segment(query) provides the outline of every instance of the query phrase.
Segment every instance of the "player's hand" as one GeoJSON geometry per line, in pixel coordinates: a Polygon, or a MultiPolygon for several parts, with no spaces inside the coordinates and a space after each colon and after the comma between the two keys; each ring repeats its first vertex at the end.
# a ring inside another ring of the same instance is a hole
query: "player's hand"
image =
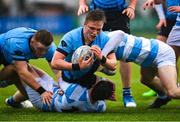
{"type": "Polygon", "coordinates": [[[48,91],[45,91],[45,92],[41,94],[41,97],[44,104],[48,104],[50,106],[52,99],[52,97],[53,93],[48,91]]]}
{"type": "Polygon", "coordinates": [[[88,6],[86,5],[88,4],[81,4],[79,7],[77,14],[79,16],[84,13],[88,12],[89,10],[88,6]]]}
{"type": "Polygon", "coordinates": [[[160,19],[159,23],[156,25],[156,27],[159,31],[163,25],[165,28],[167,25],[166,19],[160,19]]]}
{"type": "Polygon", "coordinates": [[[180,12],[180,6],[172,6],[168,8],[168,11],[173,12],[178,12],[176,13],[180,12]]]}
{"type": "Polygon", "coordinates": [[[144,6],[142,6],[145,11],[145,9],[154,8],[155,3],[154,0],[148,0],[142,5],[144,6]]]}
{"type": "Polygon", "coordinates": [[[82,56],[78,61],[78,62],[80,69],[83,69],[87,68],[92,65],[94,61],[93,56],[89,57],[89,59],[85,60],[84,60],[82,56]]]}
{"type": "Polygon", "coordinates": [[[101,50],[98,46],[94,45],[91,47],[91,50],[94,54],[97,59],[100,60],[101,60],[103,55],[102,54],[101,50]]]}
{"type": "Polygon", "coordinates": [[[135,15],[135,9],[133,7],[129,7],[125,9],[122,13],[122,14],[126,14],[131,20],[134,19],[135,15]]]}

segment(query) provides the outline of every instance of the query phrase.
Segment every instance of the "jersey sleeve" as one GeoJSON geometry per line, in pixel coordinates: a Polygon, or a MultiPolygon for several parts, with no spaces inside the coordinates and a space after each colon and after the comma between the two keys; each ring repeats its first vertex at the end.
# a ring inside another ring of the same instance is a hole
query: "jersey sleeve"
{"type": "MultiPolygon", "coordinates": [[[[23,43],[24,42],[19,39],[11,38],[13,39],[9,39],[9,43],[10,43],[9,47],[9,51],[12,58],[12,61],[27,61],[28,60],[26,54],[25,50],[26,48],[23,43]]],[[[8,48],[7,46],[6,48],[8,48]]]]}
{"type": "Polygon", "coordinates": [[[49,62],[52,60],[54,53],[56,49],[56,46],[54,42],[53,42],[48,50],[47,54],[45,56],[46,60],[49,62]]]}
{"type": "Polygon", "coordinates": [[[73,44],[72,45],[73,41],[71,40],[73,40],[71,35],[72,34],[68,33],[64,35],[59,44],[57,50],[58,51],[66,56],[69,55],[67,54],[71,52],[73,47],[72,48],[73,44]]]}
{"type": "MultiPolygon", "coordinates": [[[[104,33],[103,31],[102,36],[102,49],[107,48],[107,45],[105,45],[109,42],[110,38],[107,34],[108,33],[104,33]],[[106,46],[106,47],[105,48],[105,46],[106,46]]],[[[106,56],[110,54],[110,53],[114,53],[115,51],[114,47],[113,49],[106,54],[103,54],[106,56]]],[[[113,43],[114,45],[114,42],[113,43]]],[[[109,48],[109,47],[108,46],[108,48],[109,48]]]]}
{"type": "Polygon", "coordinates": [[[105,48],[104,47],[109,40],[110,39],[108,35],[106,33],[102,32],[101,36],[101,40],[102,46],[101,48],[105,48]]]}

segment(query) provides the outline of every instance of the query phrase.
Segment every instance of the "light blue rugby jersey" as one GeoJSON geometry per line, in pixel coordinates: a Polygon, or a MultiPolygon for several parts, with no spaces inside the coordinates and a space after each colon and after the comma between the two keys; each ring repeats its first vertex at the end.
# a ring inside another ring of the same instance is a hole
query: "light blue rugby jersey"
{"type": "Polygon", "coordinates": [[[152,39],[148,39],[141,37],[137,37],[130,35],[126,34],[125,33],[124,38],[120,43],[118,47],[116,52],[116,56],[118,60],[122,60],[126,62],[134,62],[142,66],[143,67],[148,67],[153,65],[153,62],[157,55],[159,49],[159,45],[157,41],[158,40],[152,39]]]}
{"type": "MultiPolygon", "coordinates": [[[[65,59],[67,62],[71,62],[71,59],[72,55],[77,48],[83,45],[85,45],[84,42],[83,32],[83,28],[82,27],[78,27],[80,28],[75,29],[64,35],[60,42],[58,47],[57,50],[58,51],[62,53],[67,56],[66,57],[65,59]]],[[[83,70],[77,71],[67,71],[63,70],[63,74],[69,79],[77,79],[83,76],[89,71],[92,69],[92,66],[88,68],[83,70]]],[[[109,39],[109,37],[103,32],[101,32],[96,38],[89,46],[96,45],[100,47],[102,50],[103,48],[109,39]]]]}
{"type": "Polygon", "coordinates": [[[68,111],[68,110],[71,111],[75,110],[87,112],[102,112],[106,110],[106,106],[105,101],[101,100],[98,101],[93,104],[90,101],[88,90],[87,88],[81,87],[83,86],[76,84],[71,84],[73,83],[69,84],[68,85],[65,91],[63,88],[64,92],[64,95],[62,96],[58,94],[58,90],[55,90],[53,97],[52,104],[53,102],[52,108],[54,109],[51,109],[59,112],[68,111]]]}
{"type": "Polygon", "coordinates": [[[177,13],[168,11],[167,9],[172,6],[178,6],[179,4],[179,0],[166,0],[166,13],[165,14],[167,19],[172,20],[176,20],[177,16],[177,13]]]}
{"type": "Polygon", "coordinates": [[[90,5],[90,9],[92,10],[98,8],[98,9],[107,10],[113,10],[111,9],[116,10],[117,10],[121,11],[125,9],[125,7],[126,9],[128,5],[127,4],[125,0],[92,0],[91,4],[90,5]]]}
{"type": "MultiPolygon", "coordinates": [[[[20,27],[21,28],[16,28],[9,31],[5,33],[0,35],[0,39],[1,55],[2,53],[6,61],[6,63],[10,64],[14,62],[15,61],[27,61],[31,59],[35,59],[38,58],[34,55],[33,54],[30,48],[29,42],[31,38],[37,31],[30,28],[20,27]]],[[[44,56],[48,61],[52,61],[51,60],[56,49],[56,47],[54,43],[53,42],[48,51],[44,56]]]]}

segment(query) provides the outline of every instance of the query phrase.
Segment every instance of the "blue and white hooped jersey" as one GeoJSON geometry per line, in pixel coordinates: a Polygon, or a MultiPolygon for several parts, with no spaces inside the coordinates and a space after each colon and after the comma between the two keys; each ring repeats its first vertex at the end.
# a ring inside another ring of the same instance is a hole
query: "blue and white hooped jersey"
{"type": "MultiPolygon", "coordinates": [[[[21,28],[16,28],[9,31],[5,33],[0,35],[0,44],[1,52],[0,52],[4,57],[6,61],[6,63],[10,64],[14,62],[15,61],[27,61],[31,59],[36,59],[37,57],[35,56],[30,48],[30,40],[32,37],[37,31],[30,28],[20,27],[21,28]]],[[[53,42],[48,51],[44,56],[48,61],[52,61],[51,60],[56,49],[56,47],[54,43],[53,42]]]]}
{"type": "Polygon", "coordinates": [[[126,9],[128,5],[125,0],[92,0],[92,1],[90,5],[90,9],[92,10],[98,8],[96,9],[109,10],[117,10],[121,11],[125,9],[125,7],[126,9]]]}
{"type": "Polygon", "coordinates": [[[159,48],[159,44],[157,40],[153,39],[148,39],[141,37],[136,37],[131,35],[125,34],[124,33],[124,38],[120,43],[118,47],[116,52],[116,56],[118,60],[122,60],[126,62],[134,62],[144,67],[147,67],[152,66],[153,63],[157,56],[159,48]]]}
{"type": "MultiPolygon", "coordinates": [[[[85,45],[83,34],[83,29],[84,28],[80,27],[76,29],[75,29],[64,35],[60,42],[58,47],[57,50],[58,51],[66,56],[65,60],[68,62],[71,62],[71,59],[72,55],[77,48],[83,45],[85,45]]],[[[77,71],[63,71],[63,75],[69,79],[77,79],[83,76],[92,69],[92,66],[88,68],[83,70],[77,71]]],[[[91,44],[89,44],[89,46],[96,45],[100,47],[102,50],[103,48],[107,42],[108,42],[109,38],[104,32],[101,32],[91,44]]]]}
{"type": "Polygon", "coordinates": [[[54,109],[59,112],[68,111],[72,111],[77,110],[75,111],[92,112],[102,112],[106,110],[106,106],[105,101],[98,101],[93,104],[90,101],[88,90],[87,88],[81,86],[81,85],[69,83],[62,81],[60,81],[60,86],[63,90],[64,91],[64,95],[62,96],[55,92],[53,98],[54,109]]]}

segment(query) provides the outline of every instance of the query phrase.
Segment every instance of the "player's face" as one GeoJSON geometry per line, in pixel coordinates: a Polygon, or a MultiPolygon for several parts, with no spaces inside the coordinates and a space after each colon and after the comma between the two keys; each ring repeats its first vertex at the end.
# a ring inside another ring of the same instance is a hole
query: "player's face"
{"type": "Polygon", "coordinates": [[[85,41],[88,41],[89,43],[93,41],[102,30],[104,23],[103,21],[89,21],[85,23],[84,26],[84,30],[83,34],[84,34],[85,41]]]}
{"type": "Polygon", "coordinates": [[[39,42],[33,39],[32,39],[30,43],[30,45],[34,55],[38,58],[42,58],[47,52],[49,47],[47,47],[39,42]]]}

